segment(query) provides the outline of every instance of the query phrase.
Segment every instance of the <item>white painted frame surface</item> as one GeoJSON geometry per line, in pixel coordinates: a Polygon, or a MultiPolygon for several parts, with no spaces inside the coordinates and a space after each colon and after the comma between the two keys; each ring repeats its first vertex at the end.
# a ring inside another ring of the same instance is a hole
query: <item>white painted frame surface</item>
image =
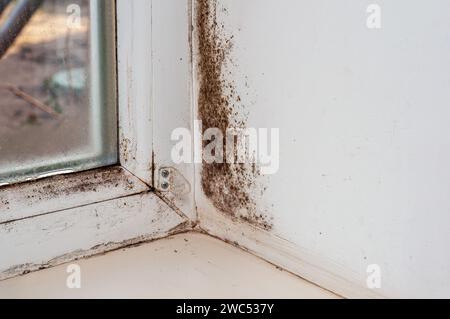
{"type": "MultiPolygon", "coordinates": [[[[184,18],[177,24],[159,19],[157,23],[161,29],[171,25],[166,31],[164,36],[171,39],[172,44],[182,43],[189,36],[190,6],[187,0],[185,8],[176,1],[167,2],[142,0],[116,0],[117,37],[118,113],[119,150],[120,164],[114,167],[107,167],[85,172],[55,176],[32,182],[0,187],[0,280],[36,270],[49,267],[75,259],[162,237],[192,228],[196,218],[192,194],[185,194],[181,197],[155,191],[155,170],[159,167],[172,166],[165,154],[170,148],[170,136],[158,135],[159,159],[154,152],[154,137],[155,123],[161,123],[155,128],[165,133],[173,127],[191,123],[191,105],[189,99],[183,100],[190,92],[190,87],[186,86],[184,95],[167,107],[164,89],[155,89],[154,82],[169,83],[180,86],[190,82],[190,46],[187,40],[177,67],[172,67],[170,60],[165,60],[164,50],[171,49],[166,47],[155,49],[153,45],[153,17],[167,17],[174,14],[184,18]],[[172,122],[167,110],[184,115],[178,123],[172,122]],[[153,71],[154,55],[158,56],[157,67],[161,72],[155,76],[153,71]],[[182,209],[187,209],[187,214],[183,213],[182,209]],[[153,8],[155,2],[158,12],[153,8]],[[162,93],[155,96],[154,91],[162,93]],[[171,67],[171,72],[164,71],[171,67]]],[[[172,168],[181,173],[188,183],[192,183],[193,167],[172,168]]]]}

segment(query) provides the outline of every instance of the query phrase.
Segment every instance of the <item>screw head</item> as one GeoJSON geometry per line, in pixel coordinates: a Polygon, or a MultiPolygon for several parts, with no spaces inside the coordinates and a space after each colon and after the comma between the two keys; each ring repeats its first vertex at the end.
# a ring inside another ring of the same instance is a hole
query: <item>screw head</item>
{"type": "Polygon", "coordinates": [[[161,189],[166,190],[168,190],[170,186],[168,182],[163,182],[161,185],[161,189]]]}
{"type": "Polygon", "coordinates": [[[163,178],[167,178],[171,175],[170,174],[169,170],[165,169],[161,171],[161,175],[163,178]]]}

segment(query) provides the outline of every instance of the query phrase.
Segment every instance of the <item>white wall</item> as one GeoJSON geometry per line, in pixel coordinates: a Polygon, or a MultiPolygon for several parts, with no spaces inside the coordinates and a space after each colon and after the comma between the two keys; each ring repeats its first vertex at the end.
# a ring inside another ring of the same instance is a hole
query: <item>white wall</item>
{"type": "Polygon", "coordinates": [[[259,203],[260,210],[269,208],[274,220],[272,233],[337,266],[326,270],[339,276],[346,276],[336,269],[344,269],[355,275],[348,279],[365,289],[368,264],[378,264],[382,271],[382,288],[375,292],[387,297],[450,297],[450,159],[450,1],[440,0],[427,1],[303,0],[220,0],[227,11],[217,11],[228,33],[234,35],[233,60],[233,78],[250,114],[248,127],[281,128],[281,168],[265,182],[268,188],[259,203]],[[366,28],[367,6],[375,1],[382,8],[382,27],[379,31],[366,28]]]}

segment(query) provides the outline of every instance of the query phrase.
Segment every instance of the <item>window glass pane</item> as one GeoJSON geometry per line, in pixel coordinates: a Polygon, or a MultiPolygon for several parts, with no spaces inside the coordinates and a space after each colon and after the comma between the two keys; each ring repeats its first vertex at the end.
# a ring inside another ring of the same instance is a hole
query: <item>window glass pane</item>
{"type": "Polygon", "coordinates": [[[117,121],[116,108],[114,0],[0,0],[0,185],[59,173],[83,170],[115,164],[117,160],[117,121]]]}

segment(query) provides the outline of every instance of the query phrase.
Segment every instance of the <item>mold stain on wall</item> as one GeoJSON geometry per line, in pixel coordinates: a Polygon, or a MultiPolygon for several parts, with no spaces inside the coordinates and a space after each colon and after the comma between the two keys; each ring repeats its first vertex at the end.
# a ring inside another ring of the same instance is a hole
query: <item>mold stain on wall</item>
{"type": "MultiPolygon", "coordinates": [[[[228,128],[243,129],[247,127],[247,113],[234,81],[230,79],[232,74],[229,66],[235,64],[231,58],[234,36],[227,34],[224,24],[219,22],[218,14],[227,14],[226,8],[220,6],[217,0],[196,0],[195,5],[195,14],[194,18],[197,38],[197,61],[198,97],[198,116],[203,126],[203,133],[209,128],[217,128],[224,133],[223,145],[227,145],[225,134],[228,128]]],[[[270,231],[273,227],[270,216],[259,211],[257,206],[259,189],[258,181],[259,171],[257,165],[247,164],[219,163],[208,164],[204,162],[202,166],[201,185],[204,193],[213,204],[217,210],[236,220],[240,220],[270,231]]],[[[204,141],[204,147],[212,141],[204,141]]]]}

